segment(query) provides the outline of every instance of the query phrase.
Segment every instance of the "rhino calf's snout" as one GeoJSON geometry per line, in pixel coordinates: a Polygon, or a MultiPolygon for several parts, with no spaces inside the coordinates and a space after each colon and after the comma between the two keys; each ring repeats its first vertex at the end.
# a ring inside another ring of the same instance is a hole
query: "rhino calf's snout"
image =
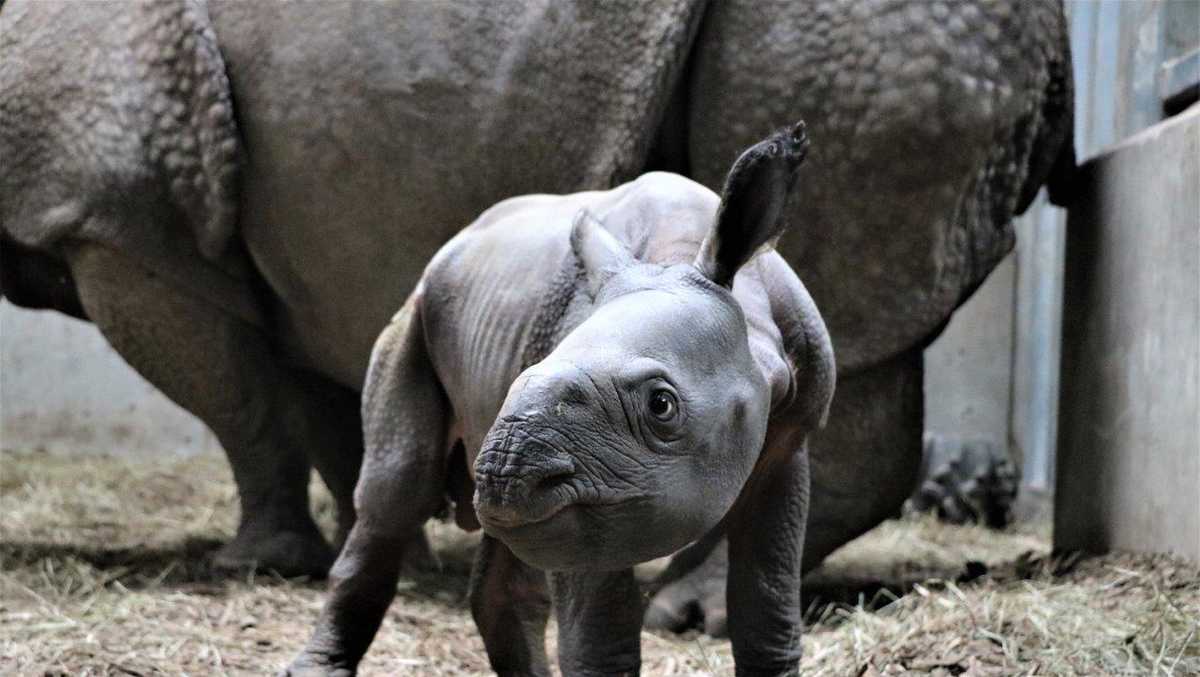
{"type": "Polygon", "coordinates": [[[474,500],[477,515],[484,524],[510,527],[541,521],[550,517],[566,505],[565,496],[555,490],[575,473],[575,465],[570,457],[554,452],[546,452],[535,444],[512,450],[490,450],[482,452],[476,462],[476,490],[474,500]]]}

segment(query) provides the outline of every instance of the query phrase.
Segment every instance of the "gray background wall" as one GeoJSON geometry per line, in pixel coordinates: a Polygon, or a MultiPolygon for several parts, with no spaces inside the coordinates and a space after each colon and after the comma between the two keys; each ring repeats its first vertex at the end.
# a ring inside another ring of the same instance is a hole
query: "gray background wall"
{"type": "Polygon", "coordinates": [[[943,334],[927,349],[925,395],[927,432],[987,439],[1005,447],[1021,468],[1024,486],[1043,492],[1052,490],[1056,436],[1063,249],[1065,211],[1049,205],[1043,193],[1025,215],[1016,221],[1017,243],[1015,251],[1005,258],[965,305],[957,310],[943,334]]]}
{"type": "Polygon", "coordinates": [[[219,448],[215,439],[203,424],[166,398],[128,367],[102,339],[94,326],[48,311],[28,311],[3,301],[0,310],[0,449],[11,451],[92,452],[118,454],[157,453],[190,454],[219,448]]]}
{"type": "Polygon", "coordinates": [[[957,311],[943,334],[925,353],[926,372],[925,389],[927,430],[959,436],[984,437],[1004,443],[1008,438],[1012,367],[1014,296],[1017,267],[1015,255],[1010,255],[1004,259],[967,303],[957,311]]]}

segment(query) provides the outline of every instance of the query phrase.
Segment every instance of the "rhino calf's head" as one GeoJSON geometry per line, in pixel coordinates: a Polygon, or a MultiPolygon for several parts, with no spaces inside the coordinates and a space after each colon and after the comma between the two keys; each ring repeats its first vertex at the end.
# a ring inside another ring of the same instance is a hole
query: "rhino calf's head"
{"type": "Polygon", "coordinates": [[[475,509],[485,530],[531,564],[547,570],[618,569],[671,553],[714,527],[732,506],[761,453],[770,412],[771,390],[749,351],[745,316],[730,290],[738,269],[782,233],[781,213],[808,144],[802,124],[774,135],[741,154],[728,175],[717,215],[692,264],[664,266],[639,262],[618,239],[585,214],[574,223],[570,242],[595,305],[593,312],[542,361],[524,371],[512,385],[476,460],[475,509]]]}

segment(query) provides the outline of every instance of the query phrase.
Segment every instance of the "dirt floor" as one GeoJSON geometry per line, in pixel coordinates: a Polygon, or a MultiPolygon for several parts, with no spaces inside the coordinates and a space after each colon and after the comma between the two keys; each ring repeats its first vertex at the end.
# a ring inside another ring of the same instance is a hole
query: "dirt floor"
{"type": "MultiPolygon", "coordinates": [[[[305,641],[322,602],[322,585],[264,575],[221,575],[207,566],[207,555],[232,533],[236,512],[235,494],[227,466],[215,456],[180,460],[140,460],[5,453],[0,466],[0,675],[268,674],[283,665],[305,641]]],[[[1050,556],[1045,524],[1031,524],[1007,533],[941,525],[922,517],[890,522],[836,554],[806,585],[809,615],[804,642],[806,675],[932,674],[937,675],[1200,675],[1200,570],[1169,558],[1113,554],[1102,557],[1050,556]]],[[[473,539],[444,524],[429,527],[444,567],[441,575],[402,581],[398,597],[363,666],[363,674],[487,675],[487,661],[463,600],[473,539]]],[[[680,636],[643,635],[643,675],[732,675],[728,643],[693,634],[680,636]]],[[[319,492],[321,519],[327,526],[331,517],[327,498],[319,492]]]]}

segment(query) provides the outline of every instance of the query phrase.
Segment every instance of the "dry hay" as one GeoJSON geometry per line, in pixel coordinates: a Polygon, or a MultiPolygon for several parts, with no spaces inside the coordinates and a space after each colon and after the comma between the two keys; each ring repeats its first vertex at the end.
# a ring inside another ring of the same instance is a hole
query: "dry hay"
{"type": "MultiPolygon", "coordinates": [[[[236,495],[226,465],[217,457],[159,460],[3,454],[0,469],[0,675],[263,674],[285,664],[306,639],[322,601],[322,585],[261,575],[233,577],[210,570],[205,557],[234,531],[236,495]]],[[[1195,567],[1164,557],[1113,555],[1092,559],[1049,557],[1044,526],[1003,534],[970,527],[948,527],[923,518],[889,522],[836,555],[806,586],[810,624],[805,636],[805,675],[935,674],[1200,675],[1200,574],[1195,567]]],[[[444,524],[431,524],[431,536],[443,563],[443,573],[405,581],[362,668],[363,674],[487,675],[485,655],[463,599],[474,538],[444,524]]],[[[679,636],[643,634],[644,675],[733,674],[728,642],[693,635],[679,636]]],[[[318,517],[327,528],[331,517],[328,497],[318,489],[318,517]]]]}

